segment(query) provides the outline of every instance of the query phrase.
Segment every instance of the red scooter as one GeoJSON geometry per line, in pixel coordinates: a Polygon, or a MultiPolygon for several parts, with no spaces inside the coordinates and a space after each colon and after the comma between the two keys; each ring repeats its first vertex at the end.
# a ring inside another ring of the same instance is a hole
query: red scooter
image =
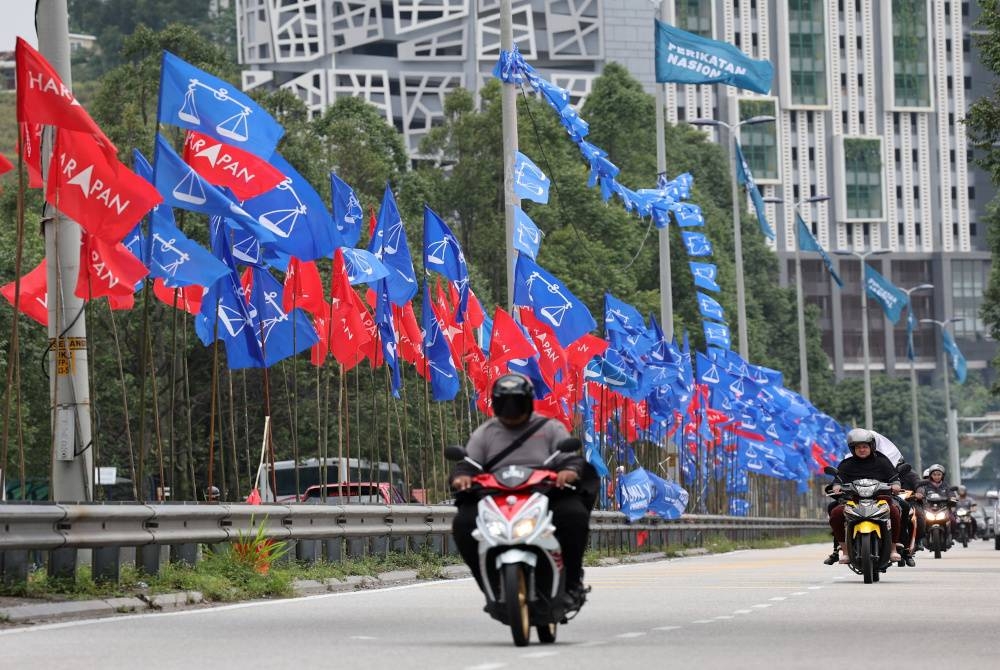
{"type": "MultiPolygon", "coordinates": [[[[474,538],[479,542],[479,562],[487,599],[487,610],[493,618],[509,626],[515,646],[525,646],[529,643],[531,627],[535,627],[540,643],[555,643],[558,624],[567,622],[579,609],[567,610],[565,602],[565,578],[561,547],[556,537],[546,492],[556,485],[557,472],[549,469],[510,465],[489,473],[474,475],[472,492],[480,495],[474,538]]],[[[482,465],[468,457],[463,446],[450,446],[445,449],[445,457],[453,461],[463,460],[482,470],[482,465]]],[[[559,453],[576,451],[582,446],[578,438],[568,438],[558,445],[559,450],[542,464],[547,465],[559,453]]]]}

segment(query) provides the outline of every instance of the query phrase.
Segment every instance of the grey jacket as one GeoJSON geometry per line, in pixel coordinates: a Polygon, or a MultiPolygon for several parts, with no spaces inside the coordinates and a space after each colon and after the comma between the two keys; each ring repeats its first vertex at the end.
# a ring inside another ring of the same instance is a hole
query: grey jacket
{"type": "MultiPolygon", "coordinates": [[[[467,456],[483,466],[492,458],[504,450],[536,421],[546,418],[533,412],[528,422],[513,429],[508,428],[495,418],[488,419],[472,433],[466,446],[467,456]]],[[[570,435],[561,422],[549,419],[520,446],[501,460],[493,469],[508,465],[520,465],[530,467],[539,467],[552,453],[556,452],[556,445],[570,435]]],[[[547,465],[554,470],[570,469],[581,475],[584,461],[579,454],[561,454],[547,465]]],[[[455,467],[451,477],[479,474],[477,469],[465,462],[458,462],[455,467]]]]}

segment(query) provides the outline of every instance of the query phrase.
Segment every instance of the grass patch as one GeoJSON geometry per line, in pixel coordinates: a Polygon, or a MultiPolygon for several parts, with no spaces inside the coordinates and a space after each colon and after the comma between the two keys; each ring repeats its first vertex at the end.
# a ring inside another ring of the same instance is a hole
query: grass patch
{"type": "Polygon", "coordinates": [[[682,557],[688,549],[702,548],[713,554],[748,549],[766,549],[783,548],[796,545],[820,543],[828,543],[830,539],[829,532],[816,531],[818,532],[797,537],[765,538],[749,541],[734,541],[721,534],[707,535],[700,544],[667,545],[663,546],[649,544],[644,547],[642,552],[633,552],[621,550],[613,551],[601,551],[587,550],[584,559],[584,565],[593,567],[601,564],[602,559],[613,558],[621,559],[638,554],[661,552],[670,558],[682,557]]]}
{"type": "Polygon", "coordinates": [[[259,572],[253,565],[227,550],[217,552],[204,551],[202,560],[194,567],[176,563],[164,564],[158,575],[147,575],[132,565],[121,566],[119,582],[95,581],[88,565],[78,569],[76,579],[51,578],[43,568],[30,573],[27,582],[0,586],[0,595],[53,600],[76,600],[118,597],[142,597],[184,591],[199,591],[207,602],[229,602],[255,599],[288,597],[294,594],[293,584],[297,580],[345,579],[350,576],[376,577],[380,573],[402,570],[415,570],[419,579],[431,579],[441,577],[444,566],[461,562],[458,557],[439,556],[429,551],[390,554],[348,560],[338,563],[321,562],[310,565],[289,561],[273,562],[266,573],[259,572]]]}

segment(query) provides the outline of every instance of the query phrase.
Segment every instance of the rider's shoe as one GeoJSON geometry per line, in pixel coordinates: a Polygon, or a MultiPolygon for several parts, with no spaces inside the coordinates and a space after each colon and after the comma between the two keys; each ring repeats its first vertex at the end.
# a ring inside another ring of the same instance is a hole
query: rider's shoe
{"type": "Polygon", "coordinates": [[[581,583],[567,588],[563,601],[566,611],[579,610],[586,601],[586,595],[591,590],[590,587],[584,587],[581,583]]]}
{"type": "Polygon", "coordinates": [[[915,567],[915,561],[912,556],[907,556],[905,559],[905,565],[909,567],[915,567]]]}
{"type": "Polygon", "coordinates": [[[838,562],[839,558],[839,551],[834,551],[822,562],[826,565],[832,565],[838,562]]]}

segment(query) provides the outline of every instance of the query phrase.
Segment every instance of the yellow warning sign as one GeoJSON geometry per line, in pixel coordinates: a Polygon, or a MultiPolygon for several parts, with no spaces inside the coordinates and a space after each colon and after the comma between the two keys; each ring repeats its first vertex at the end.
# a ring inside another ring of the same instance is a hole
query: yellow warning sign
{"type": "Polygon", "coordinates": [[[50,338],[50,346],[56,353],[56,374],[60,376],[68,375],[72,373],[75,367],[75,352],[79,350],[86,350],[87,346],[87,342],[86,338],[78,337],[66,337],[62,338],[50,338]]]}

